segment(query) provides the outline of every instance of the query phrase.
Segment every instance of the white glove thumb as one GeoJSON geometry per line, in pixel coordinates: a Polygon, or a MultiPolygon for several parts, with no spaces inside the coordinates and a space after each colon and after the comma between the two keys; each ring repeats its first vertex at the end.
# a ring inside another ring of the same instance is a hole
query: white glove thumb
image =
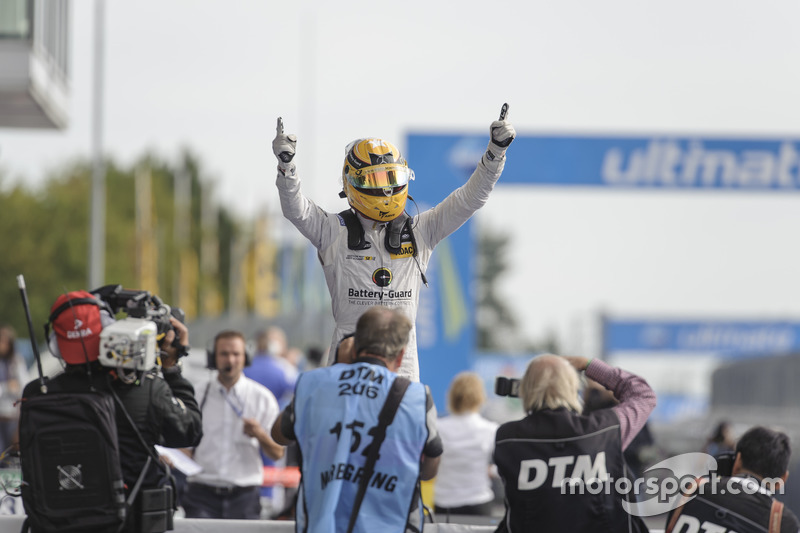
{"type": "Polygon", "coordinates": [[[490,130],[491,140],[487,149],[487,158],[491,161],[504,158],[504,155],[508,147],[517,135],[513,126],[508,120],[498,120],[491,123],[490,130]]]}
{"type": "Polygon", "coordinates": [[[278,169],[285,175],[294,174],[294,164],[291,162],[296,152],[296,147],[297,139],[295,134],[284,134],[282,119],[278,117],[276,136],[272,143],[273,152],[278,160],[278,169]],[[292,172],[287,172],[290,168],[292,172]]]}

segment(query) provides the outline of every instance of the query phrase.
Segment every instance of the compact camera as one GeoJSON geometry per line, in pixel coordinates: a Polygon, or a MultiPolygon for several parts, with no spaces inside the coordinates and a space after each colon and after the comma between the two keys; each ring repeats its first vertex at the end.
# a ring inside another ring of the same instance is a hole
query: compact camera
{"type": "Polygon", "coordinates": [[[503,377],[502,375],[495,378],[495,394],[500,396],[519,397],[520,380],[519,379],[503,377]]]}
{"type": "Polygon", "coordinates": [[[736,452],[731,451],[729,452],[722,452],[715,456],[715,460],[717,461],[717,466],[716,473],[721,476],[731,476],[732,474],[733,465],[735,461],[736,452]]]}

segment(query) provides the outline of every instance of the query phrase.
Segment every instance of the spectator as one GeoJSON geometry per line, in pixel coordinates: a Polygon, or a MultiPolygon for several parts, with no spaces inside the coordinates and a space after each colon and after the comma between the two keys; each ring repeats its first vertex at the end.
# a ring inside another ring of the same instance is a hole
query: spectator
{"type": "Polygon", "coordinates": [[[401,365],[412,323],[397,310],[376,306],[368,309],[357,322],[353,348],[356,359],[350,364],[342,363],[305,372],[299,377],[294,398],[279,417],[272,429],[273,438],[284,445],[296,440],[300,449],[302,478],[296,513],[297,531],[329,532],[346,530],[350,523],[356,532],[422,530],[422,516],[418,482],[436,476],[442,445],[435,424],[436,413],[429,390],[420,383],[398,378],[396,374],[401,365]],[[381,416],[388,397],[395,398],[396,383],[409,385],[392,420],[382,434],[378,420],[390,420],[381,416]],[[366,461],[369,455],[377,458],[372,471],[366,461]]]}
{"type": "MultiPolygon", "coordinates": [[[[245,376],[263,385],[272,392],[281,408],[289,402],[293,393],[296,375],[290,376],[286,373],[285,365],[282,355],[287,349],[287,343],[285,331],[277,326],[271,326],[266,329],[258,332],[256,339],[256,352],[250,365],[244,369],[245,376]]],[[[262,509],[270,509],[275,505],[280,506],[280,502],[276,503],[275,499],[280,500],[281,495],[276,496],[272,486],[263,486],[261,489],[262,509]]],[[[261,457],[263,465],[269,467],[276,467],[276,462],[261,450],[261,457]]]]}
{"type": "Polygon", "coordinates": [[[267,387],[277,400],[281,408],[287,404],[293,393],[296,377],[288,376],[284,368],[284,364],[281,360],[287,348],[286,336],[283,330],[275,325],[259,332],[256,341],[257,350],[250,366],[244,369],[245,376],[267,387]]]}
{"type": "Polygon", "coordinates": [[[466,515],[491,515],[491,503],[494,498],[490,477],[494,440],[498,425],[482,417],[479,412],[486,399],[482,380],[475,372],[462,372],[455,377],[448,391],[448,404],[450,415],[439,419],[437,423],[444,450],[435,484],[435,512],[440,513],[466,515]]]}
{"type": "Polygon", "coordinates": [[[731,476],[720,476],[710,483],[708,478],[702,478],[691,500],[671,512],[667,520],[666,533],[697,531],[735,531],[739,533],[762,532],[779,533],[797,533],[800,527],[797,517],[773,497],[776,492],[782,492],[788,475],[788,466],[791,453],[789,438],[786,434],[758,426],[747,431],[736,444],[734,461],[731,476]]]}
{"type": "Polygon", "coordinates": [[[317,346],[312,346],[307,349],[306,356],[306,365],[305,370],[309,370],[319,368],[322,364],[323,359],[326,355],[323,349],[317,346]]]}
{"type": "Polygon", "coordinates": [[[17,442],[17,429],[19,417],[19,408],[14,404],[21,396],[24,385],[29,381],[29,377],[25,360],[16,350],[14,329],[8,325],[2,325],[0,329],[0,453],[17,442]]]}
{"type": "Polygon", "coordinates": [[[716,457],[723,453],[735,451],[735,440],[733,436],[732,428],[730,422],[723,420],[718,423],[714,431],[708,439],[704,447],[703,451],[708,454],[716,457]]]}
{"type": "Polygon", "coordinates": [[[199,398],[205,437],[192,452],[187,451],[204,470],[188,478],[182,503],[187,517],[196,518],[259,519],[261,515],[260,489],[263,482],[263,466],[260,451],[275,461],[283,456],[283,447],[275,443],[269,435],[269,430],[279,411],[276,397],[264,386],[246,377],[243,372],[247,358],[245,339],[241,332],[226,330],[215,336],[209,364],[217,370],[217,378],[208,382],[199,398]]]}
{"type": "Polygon", "coordinates": [[[561,491],[564,485],[575,489],[577,483],[590,483],[595,479],[618,479],[624,476],[623,452],[643,426],[656,404],[655,394],[644,379],[598,360],[589,360],[583,357],[563,357],[547,354],[532,358],[520,383],[520,396],[526,415],[522,420],[505,423],[497,431],[494,456],[506,493],[506,515],[496,531],[520,532],[530,530],[532,524],[540,531],[568,531],[572,533],[604,531],[647,531],[644,522],[623,510],[620,497],[612,491],[575,491],[565,494],[561,491]],[[619,401],[618,405],[583,415],[579,392],[579,371],[612,391],[619,401]]]}

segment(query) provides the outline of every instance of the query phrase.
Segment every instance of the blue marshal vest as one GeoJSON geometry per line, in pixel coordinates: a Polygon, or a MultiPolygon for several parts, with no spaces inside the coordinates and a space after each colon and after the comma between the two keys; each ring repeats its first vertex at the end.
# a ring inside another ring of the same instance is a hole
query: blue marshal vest
{"type": "MultiPolygon", "coordinates": [[[[362,362],[351,364],[338,364],[303,373],[297,383],[294,402],[294,429],[301,455],[302,484],[297,506],[296,531],[318,533],[346,531],[372,438],[371,429],[377,425],[379,414],[396,374],[381,366],[362,362]]],[[[405,531],[408,521],[418,527],[421,523],[421,506],[413,505],[419,497],[416,489],[419,480],[421,455],[428,436],[426,421],[426,392],[423,384],[411,383],[386,434],[353,531],[362,532],[386,531],[395,532],[405,531]]]]}

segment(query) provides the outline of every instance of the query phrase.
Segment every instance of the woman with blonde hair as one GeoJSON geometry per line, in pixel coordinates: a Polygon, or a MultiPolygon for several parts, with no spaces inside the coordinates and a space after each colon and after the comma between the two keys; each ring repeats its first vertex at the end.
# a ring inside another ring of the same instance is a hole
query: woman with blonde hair
{"type": "Polygon", "coordinates": [[[569,531],[573,533],[604,531],[647,531],[646,525],[639,517],[626,511],[624,506],[637,494],[620,494],[612,490],[611,483],[628,475],[622,454],[646,422],[656,403],[655,393],[643,378],[599,360],[576,356],[559,356],[544,353],[531,360],[520,383],[519,395],[526,413],[523,419],[505,423],[497,429],[494,457],[505,491],[506,514],[497,531],[512,533],[530,530],[535,523],[537,531],[569,531]],[[580,372],[612,392],[618,404],[583,415],[579,394],[580,372]]]}
{"type": "Polygon", "coordinates": [[[465,515],[490,515],[494,493],[491,486],[490,473],[495,434],[498,424],[485,419],[478,413],[486,400],[483,381],[475,372],[460,372],[452,381],[448,391],[448,408],[450,415],[439,419],[437,423],[444,448],[435,485],[435,511],[439,513],[465,515]]]}

